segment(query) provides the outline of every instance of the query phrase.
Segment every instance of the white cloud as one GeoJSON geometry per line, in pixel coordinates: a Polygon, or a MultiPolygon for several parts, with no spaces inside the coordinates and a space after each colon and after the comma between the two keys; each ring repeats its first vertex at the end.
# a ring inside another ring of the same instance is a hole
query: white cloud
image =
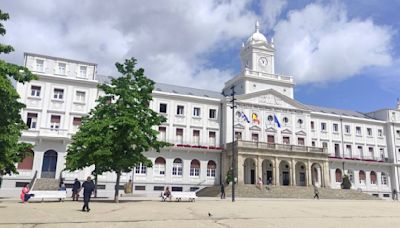
{"type": "Polygon", "coordinates": [[[333,5],[308,4],[304,9],[289,12],[286,20],[279,21],[274,28],[275,34],[275,41],[277,50],[276,57],[277,69],[282,73],[293,75],[298,83],[323,82],[335,80],[343,80],[363,71],[364,69],[372,67],[387,66],[392,63],[391,49],[392,29],[388,27],[376,25],[371,19],[364,20],[356,19],[349,19],[343,6],[333,4],[333,5]]]}
{"type": "Polygon", "coordinates": [[[249,1],[219,1],[215,0],[199,1],[188,1],[184,0],[170,1],[124,1],[120,0],[99,2],[94,0],[89,1],[60,1],[40,0],[32,4],[22,0],[2,1],[2,10],[9,13],[11,18],[6,24],[7,34],[4,42],[13,45],[17,51],[13,55],[3,56],[11,61],[22,63],[22,52],[30,52],[75,59],[98,63],[98,72],[105,74],[115,74],[114,63],[129,57],[136,57],[140,66],[145,68],[148,76],[157,81],[162,82],[220,90],[223,86],[223,82],[233,76],[229,71],[214,68],[204,69],[208,64],[208,54],[230,45],[234,42],[239,46],[243,38],[251,34],[256,16],[248,7],[249,1]]]}
{"type": "Polygon", "coordinates": [[[288,4],[288,0],[263,0],[265,1],[261,1],[261,12],[263,20],[266,24],[266,27],[269,29],[273,28],[282,12],[288,4]]]}

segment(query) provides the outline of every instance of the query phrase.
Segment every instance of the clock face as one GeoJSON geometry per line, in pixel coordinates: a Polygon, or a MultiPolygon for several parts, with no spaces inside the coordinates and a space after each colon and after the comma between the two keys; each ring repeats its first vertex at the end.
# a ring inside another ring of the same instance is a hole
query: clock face
{"type": "Polygon", "coordinates": [[[259,60],[259,64],[262,66],[266,66],[268,63],[268,61],[266,57],[260,57],[259,60]]]}

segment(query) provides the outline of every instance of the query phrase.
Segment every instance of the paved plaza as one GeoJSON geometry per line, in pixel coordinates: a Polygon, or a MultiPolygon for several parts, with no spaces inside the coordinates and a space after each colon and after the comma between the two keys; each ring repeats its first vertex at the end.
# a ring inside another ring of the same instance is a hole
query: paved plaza
{"type": "Polygon", "coordinates": [[[82,203],[69,201],[61,202],[34,202],[22,204],[14,200],[0,199],[0,227],[97,227],[202,227],[294,227],[298,228],[305,227],[350,227],[354,228],[359,227],[365,228],[372,227],[400,227],[400,203],[389,201],[353,201],[331,200],[304,200],[270,199],[239,199],[234,203],[227,199],[222,201],[214,198],[202,198],[193,203],[185,202],[161,202],[155,199],[141,198],[136,198],[116,204],[106,200],[96,201],[91,204],[92,211],[88,213],[80,211],[82,203]]]}

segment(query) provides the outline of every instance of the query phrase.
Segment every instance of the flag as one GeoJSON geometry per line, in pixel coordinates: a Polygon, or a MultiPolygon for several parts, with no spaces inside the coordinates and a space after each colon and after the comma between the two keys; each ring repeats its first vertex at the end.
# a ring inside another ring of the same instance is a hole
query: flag
{"type": "Polygon", "coordinates": [[[246,115],[242,112],[242,118],[248,123],[250,123],[250,121],[246,115]]]}
{"type": "Polygon", "coordinates": [[[274,121],[277,125],[279,129],[281,126],[281,125],[276,115],[274,113],[274,121]]]}

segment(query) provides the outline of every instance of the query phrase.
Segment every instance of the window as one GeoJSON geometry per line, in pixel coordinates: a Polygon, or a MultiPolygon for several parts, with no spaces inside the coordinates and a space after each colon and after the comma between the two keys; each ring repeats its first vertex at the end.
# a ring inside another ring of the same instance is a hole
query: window
{"type": "Polygon", "coordinates": [[[28,113],[27,116],[27,125],[29,129],[36,129],[37,125],[37,118],[38,114],[36,113],[28,113]]]}
{"type": "Polygon", "coordinates": [[[238,140],[242,140],[242,133],[240,132],[235,132],[235,139],[238,140]]]}
{"type": "Polygon", "coordinates": [[[342,181],[342,171],[340,169],[336,169],[335,174],[335,178],[336,176],[335,180],[337,183],[341,183],[342,181]]]}
{"type": "Polygon", "coordinates": [[[200,162],[197,160],[195,159],[191,161],[190,170],[190,176],[199,177],[200,173],[200,162]]]}
{"type": "Polygon", "coordinates": [[[272,115],[269,115],[267,118],[270,123],[272,122],[274,118],[273,117],[272,115]]]}
{"type": "Polygon", "coordinates": [[[58,63],[58,74],[63,75],[67,74],[66,73],[66,64],[64,63],[58,63]]]}
{"type": "Polygon", "coordinates": [[[384,148],[380,148],[379,151],[380,149],[380,157],[383,161],[385,157],[385,155],[384,148]]]}
{"type": "Polygon", "coordinates": [[[303,120],[302,119],[298,119],[298,121],[297,122],[299,127],[301,128],[303,123],[303,120]]]}
{"type": "Polygon", "coordinates": [[[275,142],[274,135],[268,135],[267,138],[267,143],[272,144],[276,143],[275,142]]]}
{"type": "Polygon", "coordinates": [[[312,147],[315,147],[316,146],[316,142],[314,141],[312,141],[311,144],[312,147]]]}
{"type": "Polygon", "coordinates": [[[360,156],[360,158],[363,154],[363,147],[361,146],[356,147],[358,148],[358,152],[360,156]]]}
{"type": "Polygon", "coordinates": [[[351,145],[346,145],[346,152],[349,157],[351,157],[352,153],[352,150],[351,145]]]}
{"type": "Polygon", "coordinates": [[[367,128],[367,134],[368,136],[372,136],[372,128],[367,128]]]}
{"type": "Polygon", "coordinates": [[[254,142],[258,142],[259,141],[259,137],[258,133],[252,133],[252,141],[254,142]]]}
{"type": "Polygon", "coordinates": [[[283,139],[283,144],[290,144],[290,137],[284,136],[283,139]]]}
{"type": "Polygon", "coordinates": [[[305,145],[305,141],[304,138],[300,137],[298,139],[298,145],[304,146],[305,145]]]}
{"type": "Polygon", "coordinates": [[[350,129],[350,125],[345,125],[345,133],[350,134],[351,133],[350,129]]]}
{"type": "Polygon", "coordinates": [[[161,141],[166,141],[166,127],[162,126],[161,125],[158,129],[159,133],[158,136],[158,140],[161,141]]]}
{"type": "Polygon", "coordinates": [[[382,172],[381,175],[381,182],[383,185],[387,185],[388,181],[388,179],[386,173],[382,172]]]}
{"type": "Polygon", "coordinates": [[[80,66],[80,68],[79,77],[84,78],[88,77],[87,76],[87,67],[85,66],[80,66]]]}
{"type": "Polygon", "coordinates": [[[378,129],[378,135],[379,137],[383,137],[383,130],[382,129],[378,129]]]}
{"type": "Polygon", "coordinates": [[[371,184],[375,185],[376,183],[377,177],[375,172],[373,171],[371,171],[370,174],[370,180],[371,184]]]}
{"type": "Polygon", "coordinates": [[[210,131],[209,134],[209,146],[216,146],[216,132],[210,131]]]}
{"type": "Polygon", "coordinates": [[[356,129],[356,135],[361,136],[361,127],[357,126],[356,129]]]}
{"type": "Polygon", "coordinates": [[[396,133],[397,137],[400,137],[400,130],[396,130],[396,133]]]}
{"type": "Polygon", "coordinates": [[[59,129],[60,127],[60,121],[61,117],[57,115],[51,115],[50,126],[51,129],[59,129]]]}
{"type": "Polygon", "coordinates": [[[75,101],[84,103],[85,101],[85,92],[81,91],[76,91],[76,94],[75,101]]]}
{"type": "Polygon", "coordinates": [[[162,113],[167,113],[167,104],[163,103],[160,103],[159,108],[159,112],[162,113]]]}
{"type": "Polygon", "coordinates": [[[154,174],[157,175],[164,176],[165,174],[165,165],[166,163],[164,158],[160,157],[158,157],[157,159],[156,157],[154,168],[153,166],[154,174]]]}
{"type": "Polygon", "coordinates": [[[180,115],[184,115],[184,106],[180,105],[178,105],[177,108],[177,113],[175,114],[180,115]]]}
{"type": "Polygon", "coordinates": [[[147,168],[143,163],[138,163],[140,164],[136,165],[135,170],[135,174],[144,175],[146,174],[147,168]]]}
{"type": "Polygon", "coordinates": [[[354,183],[354,171],[352,170],[348,170],[348,173],[350,182],[354,183]]]}
{"type": "Polygon", "coordinates": [[[54,91],[53,98],[59,100],[63,100],[64,90],[62,89],[54,89],[54,91]]]}
{"type": "Polygon", "coordinates": [[[201,109],[197,107],[196,106],[193,110],[193,116],[196,117],[200,117],[201,113],[200,114],[201,109]]]}
{"type": "Polygon", "coordinates": [[[326,123],[321,123],[321,131],[326,131],[327,130],[326,127],[326,123]]]}
{"type": "Polygon", "coordinates": [[[31,96],[34,97],[40,97],[41,87],[39,86],[31,86],[31,96]]]}
{"type": "Polygon", "coordinates": [[[369,147],[369,154],[371,159],[375,158],[374,157],[374,148],[373,147],[369,147]]]}
{"type": "Polygon", "coordinates": [[[334,144],[335,156],[336,157],[341,157],[340,154],[340,148],[339,144],[334,144]]]}
{"type": "Polygon", "coordinates": [[[312,130],[316,129],[315,128],[314,121],[311,121],[310,124],[312,130]]]}
{"type": "Polygon", "coordinates": [[[172,170],[172,175],[175,176],[182,176],[183,168],[183,164],[181,159],[177,158],[173,161],[172,170]]]}
{"type": "Polygon", "coordinates": [[[36,71],[40,72],[44,72],[44,60],[36,59],[36,71]]]}
{"type": "Polygon", "coordinates": [[[290,120],[286,117],[285,118],[284,116],[283,121],[286,125],[289,121],[290,120]]]}
{"type": "Polygon", "coordinates": [[[362,170],[360,170],[359,173],[359,183],[361,184],[365,184],[366,179],[365,172],[362,170]]]}
{"type": "Polygon", "coordinates": [[[333,126],[333,132],[338,132],[339,128],[338,129],[338,124],[334,123],[333,126]]]}
{"type": "Polygon", "coordinates": [[[322,142],[322,147],[324,148],[328,148],[328,143],[326,142],[322,142]]]}
{"type": "Polygon", "coordinates": [[[183,142],[183,129],[179,128],[177,128],[176,131],[176,137],[177,143],[182,144],[183,142]]]}
{"type": "Polygon", "coordinates": [[[82,118],[78,117],[74,117],[73,120],[73,126],[74,130],[77,130],[81,125],[82,118]]]}
{"type": "Polygon", "coordinates": [[[210,109],[209,112],[209,118],[212,119],[216,119],[216,109],[210,109]]]}
{"type": "Polygon", "coordinates": [[[207,177],[215,177],[216,175],[216,164],[215,162],[210,160],[207,165],[207,177]]]}
{"type": "Polygon", "coordinates": [[[200,145],[200,130],[193,130],[193,143],[196,145],[200,145]]]}
{"type": "Polygon", "coordinates": [[[21,162],[18,163],[17,168],[17,169],[26,170],[32,170],[33,166],[34,151],[33,153],[33,151],[29,151],[21,162]]]}

